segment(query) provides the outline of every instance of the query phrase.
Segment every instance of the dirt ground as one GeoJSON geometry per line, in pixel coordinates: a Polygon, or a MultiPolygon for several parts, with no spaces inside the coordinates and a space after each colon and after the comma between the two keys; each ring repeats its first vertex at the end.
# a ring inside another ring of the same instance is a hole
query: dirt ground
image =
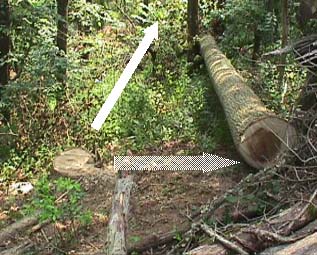
{"type": "MultiPolygon", "coordinates": [[[[136,185],[133,190],[130,201],[129,230],[128,228],[128,245],[132,246],[153,234],[160,235],[167,232],[177,230],[186,223],[190,222],[188,216],[194,213],[209,202],[216,196],[221,194],[231,188],[251,171],[249,167],[242,163],[241,164],[212,172],[206,173],[199,171],[166,171],[136,172],[134,180],[136,185]]],[[[114,180],[107,180],[103,178],[93,178],[81,181],[86,193],[85,197],[82,202],[83,208],[88,209],[93,213],[93,222],[87,227],[80,229],[76,232],[75,236],[71,235],[61,242],[58,238],[51,224],[45,227],[26,238],[18,239],[19,242],[29,238],[36,243],[42,254],[92,254],[101,251],[106,242],[107,225],[111,211],[111,199],[115,184],[114,180]]],[[[176,155],[185,153],[189,151],[195,153],[195,147],[191,144],[181,144],[177,142],[173,142],[165,145],[157,151],[151,151],[152,154],[162,155],[176,155]]],[[[212,153],[235,160],[242,161],[235,152],[233,147],[226,148],[222,147],[212,153]]],[[[68,231],[69,226],[60,224],[58,227],[61,231],[68,231]]],[[[143,252],[143,254],[162,254],[162,248],[150,253],[143,252]]],[[[10,208],[2,208],[4,211],[13,207],[10,208]]],[[[8,218],[6,222],[11,222],[8,218]]]]}

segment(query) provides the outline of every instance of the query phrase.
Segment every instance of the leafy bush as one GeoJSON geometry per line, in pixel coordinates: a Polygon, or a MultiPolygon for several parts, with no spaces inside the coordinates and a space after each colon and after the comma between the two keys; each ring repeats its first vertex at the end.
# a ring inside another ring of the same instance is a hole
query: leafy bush
{"type": "Polygon", "coordinates": [[[35,188],[35,195],[31,203],[25,207],[25,211],[27,214],[32,213],[32,215],[35,211],[40,212],[39,216],[41,221],[45,221],[47,220],[55,222],[57,221],[61,221],[65,222],[69,220],[74,224],[74,221],[77,220],[84,224],[88,224],[91,220],[91,214],[89,211],[85,211],[80,205],[80,201],[84,194],[82,191],[80,184],[68,178],[64,178],[62,177],[56,180],[51,183],[47,176],[43,175],[37,182],[35,188]]]}

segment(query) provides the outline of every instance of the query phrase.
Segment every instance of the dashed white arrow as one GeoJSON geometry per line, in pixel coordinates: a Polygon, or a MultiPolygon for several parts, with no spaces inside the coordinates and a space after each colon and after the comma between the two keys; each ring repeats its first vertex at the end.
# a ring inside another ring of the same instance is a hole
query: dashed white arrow
{"type": "Polygon", "coordinates": [[[138,171],[147,170],[151,170],[180,171],[191,171],[193,170],[207,172],[227,167],[232,165],[239,164],[240,162],[228,159],[222,157],[206,153],[201,156],[114,156],[114,169],[118,171],[123,170],[140,170],[138,171]]]}
{"type": "Polygon", "coordinates": [[[212,154],[207,153],[203,153],[204,161],[204,163],[203,172],[207,172],[223,168],[237,164],[241,163],[240,162],[225,158],[212,154]]]}
{"type": "Polygon", "coordinates": [[[126,67],[122,73],[119,79],[112,90],[110,94],[105,102],[91,125],[94,129],[99,130],[119,98],[125,87],[141,61],[147,50],[150,46],[153,40],[158,38],[158,21],[152,25],[144,30],[145,35],[126,67]]]}

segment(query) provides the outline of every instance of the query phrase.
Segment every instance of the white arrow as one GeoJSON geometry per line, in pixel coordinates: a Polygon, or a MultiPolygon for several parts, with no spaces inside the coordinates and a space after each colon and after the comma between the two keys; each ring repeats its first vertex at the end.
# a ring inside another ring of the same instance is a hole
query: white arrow
{"type": "Polygon", "coordinates": [[[184,171],[191,171],[193,170],[207,172],[227,167],[232,165],[239,164],[240,162],[224,158],[211,154],[203,153],[203,156],[114,156],[114,169],[118,171],[123,170],[140,170],[138,171],[147,170],[154,170],[177,171],[175,170],[184,171]]]}
{"type": "Polygon", "coordinates": [[[135,71],[138,65],[141,61],[147,50],[150,46],[153,40],[158,38],[158,21],[152,25],[144,30],[145,35],[132,57],[115,85],[110,94],[105,102],[91,125],[94,129],[99,130],[109,114],[117,101],[128,82],[131,77],[135,71]]]}

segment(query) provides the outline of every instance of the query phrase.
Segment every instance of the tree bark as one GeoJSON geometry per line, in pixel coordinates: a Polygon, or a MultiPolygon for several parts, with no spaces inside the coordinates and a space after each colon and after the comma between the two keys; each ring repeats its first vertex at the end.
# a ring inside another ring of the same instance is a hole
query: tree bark
{"type": "MultiPolygon", "coordinates": [[[[281,46],[282,48],[286,47],[288,43],[289,28],[289,24],[288,5],[288,0],[282,0],[281,3],[281,10],[282,8],[281,17],[282,30],[281,43],[282,44],[281,46]]],[[[279,74],[279,80],[280,84],[283,84],[282,101],[281,103],[285,102],[284,101],[284,97],[287,91],[287,83],[284,84],[284,77],[286,61],[286,55],[282,55],[280,59],[279,74]]]]}
{"type": "MultiPolygon", "coordinates": [[[[316,64],[316,60],[311,59],[305,57],[300,61],[301,65],[305,66],[311,71],[307,73],[306,81],[302,89],[301,93],[299,97],[299,103],[301,110],[307,111],[311,108],[317,103],[316,92],[317,73],[316,68],[314,64],[316,64]],[[301,63],[303,61],[307,61],[307,63],[301,63]]],[[[301,0],[297,15],[297,21],[301,30],[305,34],[310,34],[312,31],[308,25],[310,20],[317,18],[317,0],[301,0]]],[[[302,48],[306,51],[299,55],[306,55],[309,51],[312,52],[317,48],[313,46],[314,41],[307,46],[302,48]]]]}
{"type": "Polygon", "coordinates": [[[106,255],[127,255],[126,239],[126,235],[128,220],[129,205],[130,195],[133,184],[133,176],[130,172],[122,171],[122,176],[118,178],[113,199],[111,216],[109,222],[108,227],[107,240],[107,244],[106,255]]]}
{"type": "MultiPolygon", "coordinates": [[[[258,58],[261,46],[261,42],[262,38],[259,30],[258,29],[257,24],[256,27],[254,29],[254,34],[253,45],[252,60],[257,60],[258,58]]],[[[255,65],[255,62],[254,63],[255,65]]]]}
{"type": "Polygon", "coordinates": [[[8,31],[10,27],[10,11],[9,4],[8,0],[4,0],[0,2],[0,85],[5,85],[8,83],[9,79],[9,67],[8,63],[6,63],[10,49],[10,38],[8,32],[10,31],[8,31]]]}
{"type": "MultiPolygon", "coordinates": [[[[58,47],[60,51],[64,52],[65,55],[67,54],[67,47],[68,27],[68,6],[69,0],[56,0],[57,2],[57,12],[58,16],[57,25],[57,33],[56,42],[58,47]]],[[[57,78],[60,82],[65,83],[66,81],[67,72],[67,68],[66,61],[61,67],[57,74],[56,73],[57,78]]],[[[66,56],[63,55],[61,56],[66,60],[66,56]]]]}
{"type": "Polygon", "coordinates": [[[199,53],[199,47],[198,43],[195,42],[195,37],[198,35],[199,31],[199,4],[198,0],[188,0],[187,10],[188,28],[188,43],[189,47],[188,56],[188,61],[193,61],[195,55],[199,53]]]}
{"type": "Polygon", "coordinates": [[[58,16],[57,29],[57,36],[56,40],[59,50],[64,51],[65,55],[67,52],[67,45],[68,25],[68,0],[57,0],[57,12],[58,16]]]}
{"type": "Polygon", "coordinates": [[[202,56],[204,57],[205,63],[214,87],[224,109],[234,142],[237,149],[247,163],[256,168],[270,167],[277,164],[278,156],[288,148],[293,146],[295,142],[295,129],[284,120],[278,117],[267,109],[261,101],[249,87],[245,83],[243,79],[237,72],[226,57],[222,53],[218,48],[213,37],[209,35],[202,37],[200,43],[202,56]]]}

